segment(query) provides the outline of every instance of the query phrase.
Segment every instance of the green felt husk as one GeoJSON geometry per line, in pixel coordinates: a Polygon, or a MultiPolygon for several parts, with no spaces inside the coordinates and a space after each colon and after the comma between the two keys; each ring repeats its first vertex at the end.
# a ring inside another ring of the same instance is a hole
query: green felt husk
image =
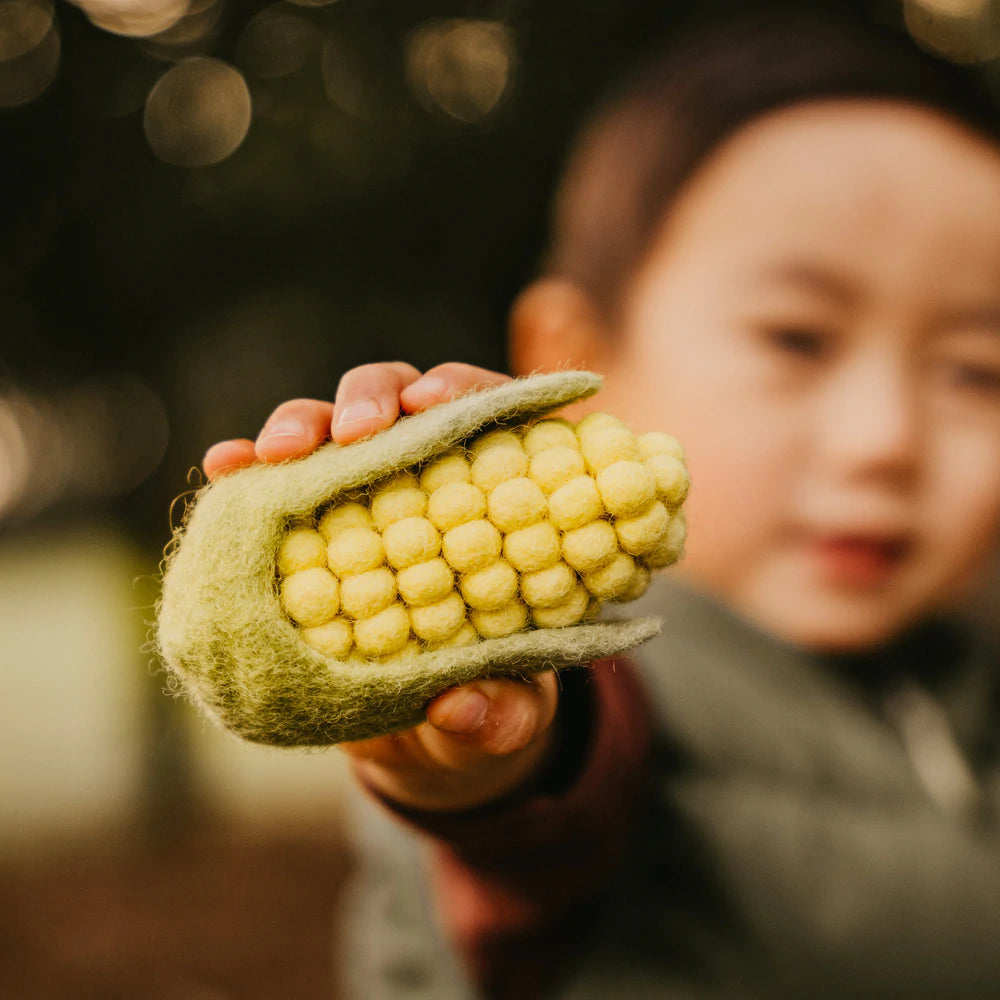
{"type": "Polygon", "coordinates": [[[655,635],[661,627],[658,618],[583,623],[560,629],[533,629],[467,646],[422,651],[379,660],[329,658],[306,644],[279,604],[274,563],[280,541],[292,522],[311,517],[343,494],[425,460],[492,426],[525,423],[599,390],[601,376],[580,370],[528,376],[463,396],[419,414],[402,418],[387,430],[345,447],[330,442],[306,458],[276,465],[257,465],[223,477],[200,491],[189,508],[167,560],[157,618],[156,639],[160,657],[197,706],[219,724],[250,741],[281,746],[323,746],[382,735],[422,722],[426,702],[450,687],[478,678],[531,675],[549,668],[563,669],[620,653],[655,635]]]}

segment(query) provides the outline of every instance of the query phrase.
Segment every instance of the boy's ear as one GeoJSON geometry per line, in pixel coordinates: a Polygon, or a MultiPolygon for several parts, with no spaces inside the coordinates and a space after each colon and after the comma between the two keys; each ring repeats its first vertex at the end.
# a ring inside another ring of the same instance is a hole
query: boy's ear
{"type": "Polygon", "coordinates": [[[517,375],[571,368],[583,368],[605,374],[609,359],[609,335],[588,296],[574,284],[563,279],[545,278],[535,282],[524,290],[515,302],[510,315],[508,355],[512,372],[517,375]]]}

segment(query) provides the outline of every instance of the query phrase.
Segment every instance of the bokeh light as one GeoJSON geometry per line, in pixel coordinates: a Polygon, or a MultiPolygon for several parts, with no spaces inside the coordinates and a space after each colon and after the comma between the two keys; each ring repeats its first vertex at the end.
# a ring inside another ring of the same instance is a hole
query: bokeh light
{"type": "Polygon", "coordinates": [[[160,159],[175,166],[200,167],[216,164],[230,155],[240,146],[248,131],[251,119],[251,100],[247,84],[238,70],[221,60],[209,58],[195,58],[183,62],[169,69],[154,86],[147,99],[144,116],[144,127],[150,147],[160,159]]]}
{"type": "Polygon", "coordinates": [[[417,30],[409,39],[406,55],[407,75],[411,89],[421,104],[429,110],[439,109],[451,117],[470,124],[482,121],[495,110],[509,88],[514,60],[512,32],[500,22],[468,19],[449,19],[430,22],[417,30]]]}
{"type": "Polygon", "coordinates": [[[904,0],[903,11],[906,27],[916,42],[954,61],[967,64],[986,62],[1000,57],[1000,6],[993,0],[904,0]]]}
{"type": "Polygon", "coordinates": [[[182,19],[188,11],[188,0],[75,0],[93,24],[106,31],[116,34],[139,38],[149,37],[165,31],[182,19]]]}
{"type": "Polygon", "coordinates": [[[308,60],[317,56],[321,45],[322,32],[315,24],[283,3],[274,3],[258,13],[250,20],[239,39],[235,50],[238,63],[259,78],[274,79],[290,75],[303,67],[308,60]]]}
{"type": "Polygon", "coordinates": [[[26,104],[40,96],[56,78],[60,61],[61,43],[52,3],[47,0],[0,0],[0,107],[14,107],[26,104]]]}

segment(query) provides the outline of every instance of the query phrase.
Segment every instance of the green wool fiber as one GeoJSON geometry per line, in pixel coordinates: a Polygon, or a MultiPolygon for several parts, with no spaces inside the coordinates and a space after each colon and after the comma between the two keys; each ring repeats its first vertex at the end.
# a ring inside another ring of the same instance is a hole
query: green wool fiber
{"type": "Polygon", "coordinates": [[[280,603],[276,563],[279,546],[290,527],[396,471],[410,469],[485,430],[525,423],[599,390],[601,377],[582,370],[522,377],[495,387],[467,394],[419,414],[403,417],[387,430],[344,447],[330,442],[305,458],[278,464],[260,464],[226,475],[197,493],[168,554],[157,618],[157,645],[162,660],[198,707],[219,724],[249,741],[282,746],[323,746],[381,735],[422,722],[427,701],[451,687],[478,678],[530,675],[551,668],[566,668],[625,651],[659,632],[659,619],[588,622],[561,628],[536,628],[468,645],[405,651],[383,659],[330,658],[305,643],[280,603]]]}

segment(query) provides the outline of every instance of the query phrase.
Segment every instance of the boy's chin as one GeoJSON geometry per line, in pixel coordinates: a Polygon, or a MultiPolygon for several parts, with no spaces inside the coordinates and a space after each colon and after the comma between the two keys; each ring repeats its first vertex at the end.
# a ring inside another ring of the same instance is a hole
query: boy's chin
{"type": "Polygon", "coordinates": [[[807,600],[800,594],[797,599],[793,597],[780,608],[772,606],[751,610],[751,616],[769,632],[787,643],[817,654],[847,655],[873,652],[890,643],[913,623],[915,616],[901,608],[895,609],[886,601],[876,602],[870,597],[854,600],[807,600]]]}

